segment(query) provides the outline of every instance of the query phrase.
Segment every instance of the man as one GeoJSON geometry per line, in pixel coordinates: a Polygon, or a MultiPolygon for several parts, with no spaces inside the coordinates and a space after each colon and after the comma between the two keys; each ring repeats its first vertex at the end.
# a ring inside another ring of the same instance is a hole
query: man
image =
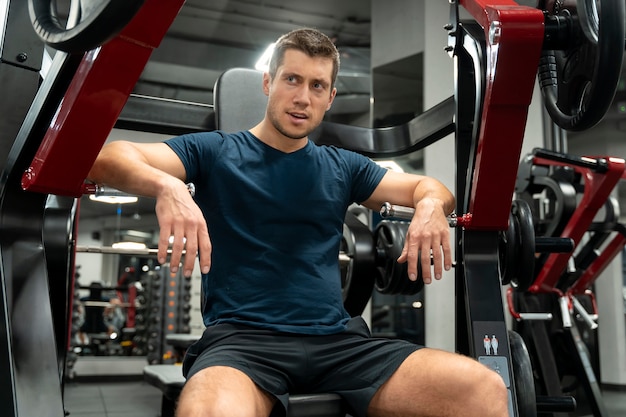
{"type": "Polygon", "coordinates": [[[455,354],[416,346],[402,340],[372,339],[362,318],[350,318],[342,307],[338,255],[345,211],[354,201],[377,211],[385,201],[416,208],[399,262],[408,262],[409,279],[416,279],[419,256],[425,283],[441,278],[443,269],[452,266],[447,217],[454,207],[454,197],[439,181],[423,176],[386,171],[362,155],[332,147],[315,146],[307,137],[320,122],[336,96],[335,81],[339,66],[339,54],[329,38],[314,29],[300,29],[280,37],[261,87],[269,99],[264,119],[249,131],[230,134],[219,132],[186,135],[156,144],[114,142],[104,147],[88,176],[91,180],[133,193],[155,197],[160,230],[158,259],[165,263],[169,239],[173,235],[171,267],[177,271],[183,247],[187,252],[182,266],[184,275],[190,275],[197,252],[203,277],[203,318],[207,328],[201,340],[189,349],[183,366],[187,381],[178,403],[177,416],[266,416],[284,413],[289,393],[337,392],[347,401],[353,416],[507,416],[507,393],[502,378],[474,360],[455,354]],[[196,187],[196,203],[190,195],[184,182],[193,182],[196,187]]]}

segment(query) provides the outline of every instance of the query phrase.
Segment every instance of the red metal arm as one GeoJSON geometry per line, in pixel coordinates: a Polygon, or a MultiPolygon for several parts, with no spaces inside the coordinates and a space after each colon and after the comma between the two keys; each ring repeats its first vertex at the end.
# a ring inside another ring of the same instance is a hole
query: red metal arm
{"type": "Polygon", "coordinates": [[[626,236],[623,232],[618,232],[595,260],[589,266],[567,292],[573,295],[578,295],[587,293],[592,284],[623,249],[626,242],[626,236]]]}
{"type": "MultiPolygon", "coordinates": [[[[576,210],[561,233],[561,237],[570,237],[577,246],[588,229],[597,213],[607,200],[618,181],[622,178],[626,166],[626,162],[620,158],[607,158],[607,171],[603,172],[584,167],[576,166],[571,167],[581,174],[585,180],[583,196],[576,210]]],[[[547,259],[529,291],[534,293],[545,292],[552,292],[566,267],[571,254],[567,253],[553,253],[547,259]]],[[[533,164],[540,165],[571,166],[566,163],[535,157],[533,164]]]]}
{"type": "Polygon", "coordinates": [[[102,146],[106,140],[153,50],[158,46],[183,4],[184,0],[148,0],[135,17],[119,35],[101,47],[86,53],[62,101],[34,158],[22,177],[22,188],[29,191],[79,197],[83,191],[83,183],[102,146]]]}
{"type": "Polygon", "coordinates": [[[527,119],[528,109],[531,101],[544,35],[544,19],[542,11],[531,7],[521,6],[512,1],[461,0],[459,4],[465,8],[484,29],[487,45],[487,63],[486,86],[469,207],[472,219],[468,229],[503,230],[507,229],[511,204],[527,119]]]}

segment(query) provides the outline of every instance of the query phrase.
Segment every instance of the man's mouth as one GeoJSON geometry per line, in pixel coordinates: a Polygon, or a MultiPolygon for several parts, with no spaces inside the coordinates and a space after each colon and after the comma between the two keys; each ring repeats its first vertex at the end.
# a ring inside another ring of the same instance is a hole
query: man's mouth
{"type": "Polygon", "coordinates": [[[288,114],[292,117],[298,119],[307,119],[308,117],[305,113],[293,112],[289,112],[288,114]]]}

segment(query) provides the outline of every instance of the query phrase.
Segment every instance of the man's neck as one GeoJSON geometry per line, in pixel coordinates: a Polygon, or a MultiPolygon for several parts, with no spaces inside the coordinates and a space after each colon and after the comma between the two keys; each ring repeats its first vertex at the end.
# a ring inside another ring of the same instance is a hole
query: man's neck
{"type": "Polygon", "coordinates": [[[293,153],[305,147],[308,142],[308,137],[297,139],[290,138],[283,135],[275,129],[268,129],[263,120],[260,124],[249,130],[254,136],[267,145],[284,153],[293,153]]]}

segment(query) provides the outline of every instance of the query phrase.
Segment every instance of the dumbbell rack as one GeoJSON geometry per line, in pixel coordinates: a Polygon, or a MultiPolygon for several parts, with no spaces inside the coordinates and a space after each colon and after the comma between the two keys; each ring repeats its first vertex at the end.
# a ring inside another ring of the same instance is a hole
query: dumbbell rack
{"type": "Polygon", "coordinates": [[[174,363],[182,359],[176,356],[174,347],[170,346],[166,340],[168,335],[190,333],[191,287],[191,277],[184,277],[180,271],[172,274],[169,264],[165,264],[143,275],[141,279],[145,289],[145,296],[146,300],[144,321],[146,344],[145,342],[147,360],[149,364],[174,363]]]}

